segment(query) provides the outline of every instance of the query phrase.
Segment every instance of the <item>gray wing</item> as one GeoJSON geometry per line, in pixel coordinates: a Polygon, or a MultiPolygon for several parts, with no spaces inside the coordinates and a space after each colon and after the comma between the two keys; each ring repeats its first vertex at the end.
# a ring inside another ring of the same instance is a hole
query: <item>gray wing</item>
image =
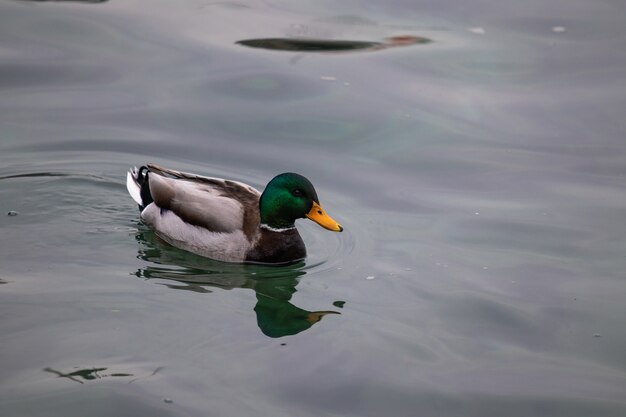
{"type": "Polygon", "coordinates": [[[246,235],[250,236],[258,227],[259,222],[258,203],[260,195],[259,191],[248,185],[238,182],[195,175],[167,169],[152,164],[148,166],[150,170],[149,180],[150,192],[156,205],[160,208],[170,210],[187,223],[205,228],[211,231],[228,233],[237,230],[243,230],[246,235]],[[163,176],[168,175],[174,178],[163,176]]]}

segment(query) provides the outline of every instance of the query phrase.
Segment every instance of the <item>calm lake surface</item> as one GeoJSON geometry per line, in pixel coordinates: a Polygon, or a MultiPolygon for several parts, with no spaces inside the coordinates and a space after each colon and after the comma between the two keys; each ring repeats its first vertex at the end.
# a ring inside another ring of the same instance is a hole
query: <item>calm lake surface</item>
{"type": "Polygon", "coordinates": [[[543,0],[517,1],[258,1],[46,1],[0,0],[0,413],[1,417],[166,416],[309,417],[332,416],[625,416],[626,407],[626,3],[622,1],[543,0]],[[138,212],[124,185],[127,168],[151,162],[190,172],[244,181],[260,189],[277,173],[295,170],[311,179],[327,212],[347,229],[342,234],[331,233],[304,219],[297,224],[310,252],[305,262],[287,267],[241,266],[210,261],[167,246],[138,221],[138,212]]]}

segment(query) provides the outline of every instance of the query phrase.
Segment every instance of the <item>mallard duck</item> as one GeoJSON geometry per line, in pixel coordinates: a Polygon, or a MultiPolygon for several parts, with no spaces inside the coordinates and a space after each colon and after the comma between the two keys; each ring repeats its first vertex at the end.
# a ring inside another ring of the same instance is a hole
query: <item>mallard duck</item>
{"type": "Polygon", "coordinates": [[[296,219],[307,217],[330,231],[340,232],[344,229],[321,208],[316,191],[310,181],[300,174],[284,173],[273,178],[267,185],[263,193],[244,183],[217,178],[206,177],[164,168],[154,164],[149,164],[140,168],[132,168],[127,175],[127,188],[130,195],[139,206],[141,219],[154,230],[158,236],[171,245],[205,257],[221,261],[232,262],[281,264],[294,262],[306,258],[306,247],[294,224],[296,219]]]}

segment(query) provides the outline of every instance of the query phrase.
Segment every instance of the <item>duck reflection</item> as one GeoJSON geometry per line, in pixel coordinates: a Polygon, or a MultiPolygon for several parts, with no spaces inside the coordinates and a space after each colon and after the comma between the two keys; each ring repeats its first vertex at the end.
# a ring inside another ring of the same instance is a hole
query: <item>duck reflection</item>
{"type": "Polygon", "coordinates": [[[310,328],[328,314],[341,314],[335,311],[308,311],[293,305],[290,301],[296,289],[300,277],[306,273],[302,268],[304,262],[278,267],[274,266],[231,264],[214,261],[174,248],[161,241],[153,231],[141,229],[135,236],[140,245],[137,257],[151,264],[136,271],[136,276],[148,279],[164,279],[172,282],[164,284],[170,288],[201,293],[210,293],[212,288],[230,289],[239,288],[248,288],[255,291],[257,301],[254,310],[256,314],[258,327],[267,337],[276,338],[297,334],[310,328]]]}

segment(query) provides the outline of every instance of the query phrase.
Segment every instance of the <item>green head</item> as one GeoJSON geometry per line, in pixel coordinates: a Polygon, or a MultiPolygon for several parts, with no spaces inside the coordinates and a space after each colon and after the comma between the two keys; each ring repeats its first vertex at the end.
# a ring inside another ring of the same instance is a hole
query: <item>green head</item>
{"type": "Polygon", "coordinates": [[[284,173],[275,177],[269,182],[260,198],[260,213],[261,223],[276,229],[292,228],[296,219],[307,217],[325,228],[335,231],[343,231],[342,227],[326,214],[320,206],[317,194],[312,184],[307,178],[295,173],[284,173]]]}

